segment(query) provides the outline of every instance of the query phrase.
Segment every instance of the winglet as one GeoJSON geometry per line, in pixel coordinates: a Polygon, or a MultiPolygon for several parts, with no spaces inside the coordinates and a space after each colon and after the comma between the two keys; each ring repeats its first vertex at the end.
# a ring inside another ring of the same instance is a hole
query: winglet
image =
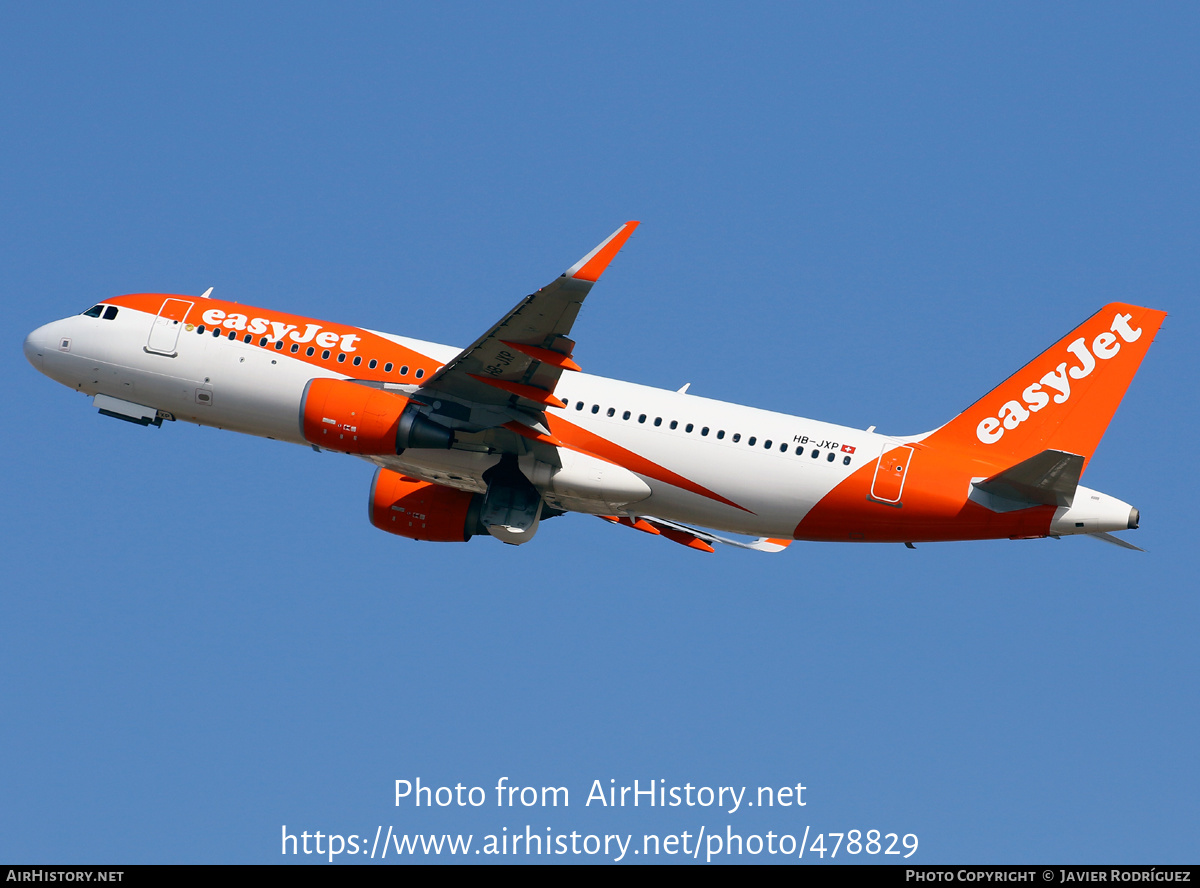
{"type": "Polygon", "coordinates": [[[629,221],[611,235],[582,259],[565,272],[566,277],[595,283],[640,223],[636,221],[629,221]]]}
{"type": "Polygon", "coordinates": [[[766,538],[760,538],[755,540],[749,545],[753,548],[760,551],[775,552],[781,551],[790,546],[793,540],[788,539],[766,538]]]}

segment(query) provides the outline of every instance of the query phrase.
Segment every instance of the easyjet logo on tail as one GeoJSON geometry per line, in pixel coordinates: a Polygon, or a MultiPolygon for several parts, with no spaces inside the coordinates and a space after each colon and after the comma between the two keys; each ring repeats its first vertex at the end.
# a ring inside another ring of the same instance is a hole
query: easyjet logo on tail
{"type": "Polygon", "coordinates": [[[1050,404],[1051,400],[1057,404],[1065,404],[1072,395],[1071,380],[1083,380],[1097,368],[1098,361],[1107,361],[1119,353],[1123,342],[1130,343],[1137,341],[1142,335],[1141,327],[1134,329],[1129,326],[1133,315],[1116,313],[1108,331],[1102,332],[1093,338],[1089,348],[1085,337],[1078,337],[1065,348],[1073,361],[1078,361],[1078,366],[1068,366],[1068,360],[1059,363],[1056,369],[1026,387],[1021,394],[1023,401],[1007,400],[994,415],[986,417],[978,423],[976,434],[979,441],[986,444],[994,444],[1002,438],[1006,430],[1012,430],[1050,404]]]}

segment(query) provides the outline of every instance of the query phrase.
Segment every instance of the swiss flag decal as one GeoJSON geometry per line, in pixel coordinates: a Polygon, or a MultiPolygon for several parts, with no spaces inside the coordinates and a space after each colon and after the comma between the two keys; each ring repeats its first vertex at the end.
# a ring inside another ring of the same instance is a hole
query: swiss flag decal
{"type": "Polygon", "coordinates": [[[840,450],[844,453],[851,454],[855,454],[855,447],[850,445],[842,445],[840,450]]]}

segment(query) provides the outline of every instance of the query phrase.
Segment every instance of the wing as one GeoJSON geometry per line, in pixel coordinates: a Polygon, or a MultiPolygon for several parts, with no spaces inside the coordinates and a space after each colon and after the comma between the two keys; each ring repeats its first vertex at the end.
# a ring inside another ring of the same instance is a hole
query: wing
{"type": "Polygon", "coordinates": [[[655,535],[661,535],[672,541],[690,548],[711,553],[715,551],[713,544],[717,543],[745,549],[769,553],[781,552],[791,544],[791,539],[759,538],[748,541],[729,539],[695,527],[652,516],[620,517],[601,515],[604,520],[655,535]]]}
{"type": "Polygon", "coordinates": [[[466,433],[515,423],[519,428],[508,427],[525,438],[550,439],[543,410],[564,405],[553,393],[563,370],[580,370],[572,357],[575,342],[568,337],[587,293],[640,223],[630,220],[552,283],[524,299],[481,337],[433,375],[412,397],[428,404],[449,399],[455,406],[448,411],[434,406],[438,420],[466,433]]]}

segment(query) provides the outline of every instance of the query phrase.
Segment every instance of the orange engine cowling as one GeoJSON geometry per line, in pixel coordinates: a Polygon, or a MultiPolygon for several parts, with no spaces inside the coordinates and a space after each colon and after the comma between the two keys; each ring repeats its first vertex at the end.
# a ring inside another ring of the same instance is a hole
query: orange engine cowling
{"type": "Polygon", "coordinates": [[[310,380],[305,388],[301,403],[301,426],[304,440],[326,449],[355,454],[393,454],[397,452],[397,436],[401,415],[409,402],[407,398],[397,394],[343,380],[321,378],[310,380]]]}
{"type": "Polygon", "coordinates": [[[414,479],[381,467],[376,472],[371,485],[369,504],[370,521],[376,528],[405,537],[424,541],[456,542],[469,540],[477,529],[482,495],[414,479]]]}
{"type": "Polygon", "coordinates": [[[302,396],[300,410],[301,431],[305,440],[321,448],[354,454],[374,455],[399,453],[408,448],[451,448],[454,442],[454,433],[423,415],[417,402],[396,393],[341,379],[319,378],[307,382],[302,396]]]}

